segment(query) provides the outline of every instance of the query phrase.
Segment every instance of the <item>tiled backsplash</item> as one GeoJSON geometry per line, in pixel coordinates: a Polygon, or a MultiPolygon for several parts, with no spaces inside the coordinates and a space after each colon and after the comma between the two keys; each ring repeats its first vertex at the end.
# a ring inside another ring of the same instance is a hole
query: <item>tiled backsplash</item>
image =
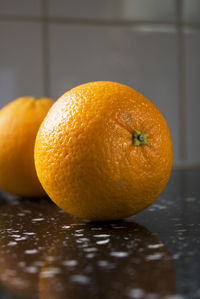
{"type": "Polygon", "coordinates": [[[0,0],[0,39],[1,43],[0,52],[0,103],[1,107],[16,97],[27,94],[34,95],[47,95],[56,99],[65,91],[81,83],[97,80],[111,80],[127,84],[144,94],[148,98],[160,109],[169,124],[174,144],[174,166],[200,165],[200,142],[198,138],[200,103],[199,95],[200,91],[200,0],[75,0],[0,0]]]}
{"type": "Polygon", "coordinates": [[[83,0],[85,1],[77,0],[69,1],[53,0],[49,0],[48,10],[49,16],[54,17],[79,18],[87,20],[117,20],[154,21],[171,21],[175,20],[176,16],[174,5],[174,0],[119,0],[100,0],[102,1],[94,0],[83,0]]]}

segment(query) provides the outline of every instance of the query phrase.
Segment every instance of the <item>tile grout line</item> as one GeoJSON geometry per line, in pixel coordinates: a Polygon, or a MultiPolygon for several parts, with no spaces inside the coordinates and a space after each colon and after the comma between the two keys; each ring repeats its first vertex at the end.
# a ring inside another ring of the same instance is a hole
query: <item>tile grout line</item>
{"type": "Polygon", "coordinates": [[[50,95],[49,76],[50,78],[49,59],[49,25],[47,21],[46,23],[46,17],[48,12],[47,9],[47,1],[45,0],[41,0],[41,13],[42,13],[41,17],[41,21],[42,39],[42,52],[43,72],[43,86],[44,96],[49,97],[50,95]]]}
{"type": "Polygon", "coordinates": [[[182,23],[178,22],[150,21],[139,21],[129,20],[131,21],[123,20],[106,20],[104,19],[100,20],[90,19],[92,20],[87,19],[75,18],[52,17],[48,17],[45,12],[44,9],[48,10],[47,9],[47,7],[46,0],[41,0],[43,4],[42,5],[42,10],[45,14],[41,17],[33,16],[28,16],[22,15],[18,16],[4,15],[0,15],[0,21],[23,22],[39,22],[46,23],[61,24],[82,25],[105,26],[124,26],[131,27],[145,25],[152,26],[150,25],[157,26],[168,26],[176,28],[182,27],[184,30],[184,27],[191,29],[198,30],[200,30],[200,25],[199,23],[195,23],[183,22],[182,23]]]}
{"type": "MultiPolygon", "coordinates": [[[[186,114],[185,105],[185,63],[184,38],[184,34],[181,24],[182,26],[183,6],[183,1],[181,0],[176,0],[176,7],[177,29],[177,52],[178,58],[177,56],[178,74],[178,92],[179,122],[179,137],[180,135],[179,144],[179,150],[180,160],[182,164],[182,165],[187,161],[186,159],[187,155],[186,144],[185,132],[186,128],[186,117],[185,112],[186,114]]],[[[181,178],[181,182],[183,186],[181,189],[180,195],[183,197],[186,192],[187,186],[185,173],[182,173],[181,178]]],[[[185,208],[182,202],[181,205],[181,218],[184,223],[185,221],[185,208]]]]}
{"type": "Polygon", "coordinates": [[[187,157],[187,145],[185,136],[186,128],[186,107],[185,86],[185,52],[184,37],[184,33],[182,27],[182,0],[177,0],[176,2],[177,24],[177,47],[178,47],[177,51],[178,57],[177,61],[178,67],[178,95],[179,117],[179,132],[180,136],[179,143],[179,151],[180,159],[182,162],[186,161],[187,157]]]}
{"type": "Polygon", "coordinates": [[[184,163],[175,163],[173,166],[173,170],[180,170],[184,169],[191,170],[200,170],[200,164],[198,163],[194,163],[186,162],[184,163]]]}

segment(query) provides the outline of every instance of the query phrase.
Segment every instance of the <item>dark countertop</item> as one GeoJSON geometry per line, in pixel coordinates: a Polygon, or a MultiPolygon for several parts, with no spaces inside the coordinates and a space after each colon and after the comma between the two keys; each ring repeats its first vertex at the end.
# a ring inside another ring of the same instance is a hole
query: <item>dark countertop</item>
{"type": "Polygon", "coordinates": [[[106,223],[86,223],[71,217],[59,209],[47,199],[19,199],[1,193],[0,208],[0,298],[5,299],[18,298],[63,299],[87,299],[93,298],[102,299],[116,299],[120,298],[153,299],[163,298],[167,299],[200,298],[200,170],[183,170],[181,171],[173,171],[169,184],[158,200],[149,208],[135,216],[120,222],[106,223]]]}

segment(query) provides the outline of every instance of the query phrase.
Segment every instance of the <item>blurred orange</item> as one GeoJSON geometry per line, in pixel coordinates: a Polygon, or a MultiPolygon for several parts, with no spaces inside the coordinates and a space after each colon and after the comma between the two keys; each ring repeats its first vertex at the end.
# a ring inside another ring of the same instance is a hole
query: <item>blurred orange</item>
{"type": "Polygon", "coordinates": [[[40,125],[54,101],[48,98],[21,97],[10,103],[0,110],[0,187],[4,190],[11,193],[23,196],[40,196],[45,194],[45,193],[37,177],[34,164],[34,147],[36,135],[40,125]]]}

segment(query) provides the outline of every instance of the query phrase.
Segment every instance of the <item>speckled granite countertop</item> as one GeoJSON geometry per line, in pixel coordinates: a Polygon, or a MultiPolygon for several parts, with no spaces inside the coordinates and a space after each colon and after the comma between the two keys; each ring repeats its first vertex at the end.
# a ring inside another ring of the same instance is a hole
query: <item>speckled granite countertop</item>
{"type": "Polygon", "coordinates": [[[163,298],[167,299],[200,298],[200,170],[186,170],[184,171],[174,171],[166,189],[160,198],[149,208],[136,216],[120,222],[110,223],[86,223],[71,217],[60,210],[47,199],[31,200],[12,198],[1,193],[0,208],[0,298],[5,299],[17,298],[78,299],[94,298],[101,299],[116,299],[120,298],[153,299],[163,298]]]}

